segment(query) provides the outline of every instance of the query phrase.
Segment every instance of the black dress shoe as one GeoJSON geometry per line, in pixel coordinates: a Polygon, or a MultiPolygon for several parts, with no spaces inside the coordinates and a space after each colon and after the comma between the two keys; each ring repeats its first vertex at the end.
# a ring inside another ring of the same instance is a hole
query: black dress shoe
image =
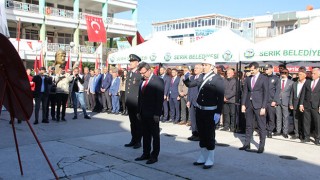
{"type": "Polygon", "coordinates": [[[258,151],[256,152],[260,154],[264,152],[264,147],[259,147],[258,151]]]}
{"type": "Polygon", "coordinates": [[[227,127],[225,127],[220,130],[222,131],[229,131],[229,128],[227,127]]]}
{"type": "Polygon", "coordinates": [[[299,137],[299,135],[295,135],[291,136],[291,139],[298,139],[299,137]]]}
{"type": "Polygon", "coordinates": [[[204,162],[200,163],[199,162],[195,162],[192,164],[196,166],[200,165],[204,165],[205,163],[204,162]]]}
{"type": "Polygon", "coordinates": [[[90,119],[92,118],[87,115],[86,116],[85,114],[84,119],[90,119]]]}
{"type": "Polygon", "coordinates": [[[75,116],[71,119],[76,120],[77,118],[77,116],[75,116]]]}
{"type": "Polygon", "coordinates": [[[193,141],[200,141],[200,138],[197,136],[192,135],[191,137],[188,137],[188,140],[193,141]]]}
{"type": "Polygon", "coordinates": [[[240,150],[249,150],[250,149],[250,145],[245,145],[242,147],[238,149],[240,150]]]}
{"type": "Polygon", "coordinates": [[[131,142],[130,143],[123,145],[126,147],[132,147],[136,144],[132,142],[131,142]]]}
{"type": "Polygon", "coordinates": [[[66,119],[65,118],[61,118],[61,121],[66,121],[66,119]]]}
{"type": "Polygon", "coordinates": [[[145,155],[143,153],[143,155],[135,159],[135,161],[138,161],[147,160],[151,157],[147,155],[145,155]]]}
{"type": "Polygon", "coordinates": [[[42,120],[42,123],[49,123],[49,121],[47,120],[42,120]]]}
{"type": "Polygon", "coordinates": [[[141,142],[137,143],[133,145],[133,149],[137,149],[141,147],[141,143],[139,143],[141,142]]]}
{"type": "Polygon", "coordinates": [[[148,164],[153,164],[157,162],[159,160],[156,158],[151,158],[145,163],[148,164]]]}
{"type": "Polygon", "coordinates": [[[288,134],[283,134],[284,139],[285,138],[288,138],[288,134]]]}
{"type": "Polygon", "coordinates": [[[319,146],[320,144],[320,140],[315,140],[315,145],[319,146]]]}
{"type": "Polygon", "coordinates": [[[272,135],[275,136],[280,136],[282,134],[277,132],[276,132],[272,135]]]}
{"type": "Polygon", "coordinates": [[[34,121],[33,125],[34,123],[34,125],[38,124],[38,121],[34,121]]]}

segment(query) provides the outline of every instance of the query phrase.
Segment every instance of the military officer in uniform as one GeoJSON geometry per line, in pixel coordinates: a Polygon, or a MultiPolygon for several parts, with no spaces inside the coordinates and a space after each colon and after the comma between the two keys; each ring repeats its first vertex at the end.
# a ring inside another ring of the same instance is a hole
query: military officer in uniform
{"type": "Polygon", "coordinates": [[[273,66],[269,64],[268,63],[265,67],[265,73],[268,79],[268,83],[269,91],[268,95],[269,97],[267,101],[267,105],[266,109],[267,113],[266,120],[267,118],[267,136],[268,138],[272,138],[272,133],[275,128],[276,116],[276,106],[280,104],[279,93],[280,95],[280,81],[279,77],[273,74],[273,66]]]}
{"type": "Polygon", "coordinates": [[[126,94],[125,101],[128,111],[128,116],[129,114],[131,133],[132,137],[130,142],[127,144],[125,144],[125,147],[132,147],[135,149],[140,148],[141,146],[142,132],[142,128],[141,123],[137,116],[138,112],[138,101],[139,89],[140,81],[142,80],[142,76],[140,74],[137,70],[138,65],[141,60],[138,56],[134,54],[130,54],[129,57],[130,65],[130,69],[131,69],[127,74],[127,78],[125,92],[126,94]]]}
{"type": "Polygon", "coordinates": [[[196,122],[198,129],[200,140],[199,144],[201,149],[201,154],[196,162],[192,163],[195,165],[203,165],[203,169],[207,169],[211,168],[214,164],[215,135],[215,127],[220,118],[221,113],[224,102],[224,81],[220,75],[214,73],[215,63],[206,59],[202,61],[204,76],[193,81],[186,77],[184,82],[187,87],[194,87],[198,85],[199,91],[196,103],[196,122]]]}

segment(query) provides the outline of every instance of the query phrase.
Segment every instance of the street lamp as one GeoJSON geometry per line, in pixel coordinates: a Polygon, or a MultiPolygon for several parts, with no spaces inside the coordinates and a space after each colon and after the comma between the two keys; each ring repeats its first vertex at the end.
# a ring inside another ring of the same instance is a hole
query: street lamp
{"type": "Polygon", "coordinates": [[[69,51],[70,57],[69,68],[72,68],[72,59],[71,56],[72,58],[71,54],[72,50],[75,45],[75,43],[74,42],[70,42],[70,53],[69,51]]]}

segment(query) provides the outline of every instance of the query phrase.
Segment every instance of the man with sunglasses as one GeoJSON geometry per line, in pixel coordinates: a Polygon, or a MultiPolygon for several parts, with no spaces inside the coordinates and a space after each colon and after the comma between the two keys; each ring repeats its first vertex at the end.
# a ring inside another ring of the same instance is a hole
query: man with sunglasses
{"type": "Polygon", "coordinates": [[[290,96],[292,89],[293,81],[292,81],[289,79],[288,78],[289,73],[288,69],[284,69],[280,72],[281,80],[280,78],[281,86],[281,90],[279,96],[280,103],[279,104],[276,108],[277,122],[277,133],[276,131],[275,135],[279,135],[281,134],[281,130],[282,128],[284,138],[288,138],[289,122],[288,118],[289,116],[289,104],[290,96]]]}
{"type": "Polygon", "coordinates": [[[266,115],[267,123],[267,136],[268,138],[272,138],[272,133],[275,128],[276,120],[276,106],[280,103],[279,98],[280,91],[281,87],[280,85],[280,81],[279,77],[273,74],[273,67],[271,64],[267,64],[264,68],[265,69],[265,73],[268,79],[268,85],[269,91],[268,95],[267,108],[266,107],[267,113],[267,117],[266,115]]]}

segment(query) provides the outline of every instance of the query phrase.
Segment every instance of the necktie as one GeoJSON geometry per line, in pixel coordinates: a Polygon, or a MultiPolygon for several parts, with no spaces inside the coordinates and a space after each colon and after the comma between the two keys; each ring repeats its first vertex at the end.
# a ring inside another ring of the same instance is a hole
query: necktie
{"type": "Polygon", "coordinates": [[[285,80],[282,80],[282,87],[281,85],[282,92],[284,90],[285,82],[285,80]]]}
{"type": "Polygon", "coordinates": [[[174,78],[172,78],[171,82],[171,86],[172,86],[174,82],[174,78]]]}
{"type": "Polygon", "coordinates": [[[317,81],[313,80],[312,91],[314,91],[315,86],[316,82],[317,81]]]}
{"type": "Polygon", "coordinates": [[[255,84],[256,79],[255,81],[256,76],[251,77],[253,78],[252,81],[252,90],[254,88],[255,84]]]}
{"type": "Polygon", "coordinates": [[[195,78],[196,79],[200,76],[198,75],[196,75],[195,78]]]}
{"type": "Polygon", "coordinates": [[[150,79],[146,79],[141,91],[143,94],[144,92],[144,91],[148,83],[148,80],[150,79]]]}

